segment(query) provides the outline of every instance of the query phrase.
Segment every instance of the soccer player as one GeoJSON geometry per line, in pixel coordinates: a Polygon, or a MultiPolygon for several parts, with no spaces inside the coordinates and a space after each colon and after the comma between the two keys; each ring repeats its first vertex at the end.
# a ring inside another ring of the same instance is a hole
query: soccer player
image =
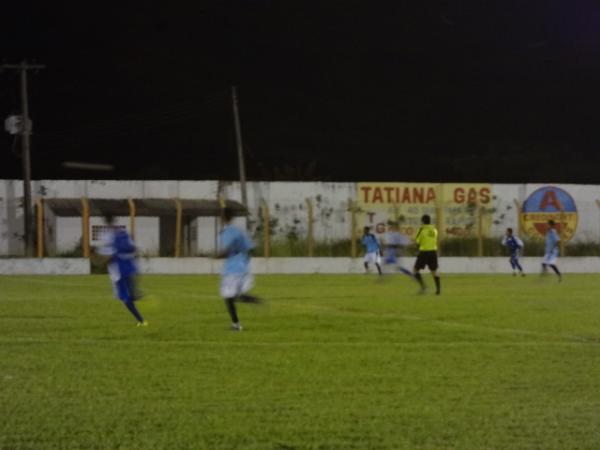
{"type": "Polygon", "coordinates": [[[437,241],[438,231],[431,223],[430,215],[424,214],[421,219],[422,224],[417,233],[415,240],[419,248],[419,250],[415,264],[413,273],[421,287],[421,293],[425,292],[426,286],[419,271],[427,267],[430,269],[436,285],[436,296],[441,294],[440,278],[437,272],[438,268],[437,241]]]}
{"type": "Polygon", "coordinates": [[[104,245],[97,251],[102,255],[108,257],[108,272],[112,282],[115,297],[122,301],[125,306],[135,318],[139,327],[148,325],[136,307],[134,302],[139,299],[135,279],[138,271],[135,259],[136,248],[129,234],[125,230],[114,225],[114,217],[108,213],[104,218],[107,229],[102,238],[104,245]]]}
{"type": "Polygon", "coordinates": [[[513,271],[513,276],[517,276],[516,270],[518,270],[521,276],[525,276],[521,264],[520,266],[519,258],[521,254],[524,244],[517,236],[513,235],[513,231],[512,228],[507,228],[505,236],[503,236],[502,241],[502,245],[507,247],[510,253],[510,257],[509,261],[513,271]]]}
{"type": "Polygon", "coordinates": [[[560,237],[556,229],[556,224],[552,219],[547,222],[549,227],[545,236],[545,252],[542,264],[542,274],[546,274],[549,265],[558,277],[559,282],[562,281],[562,276],[556,264],[559,253],[559,249],[560,237]]]}
{"type": "Polygon", "coordinates": [[[371,227],[365,226],[363,236],[361,241],[363,246],[365,247],[364,264],[365,269],[366,273],[370,273],[369,264],[372,263],[375,265],[378,271],[379,275],[382,275],[382,271],[380,266],[381,262],[380,253],[380,246],[378,241],[375,235],[369,232],[371,227]]]}
{"type": "Polygon", "coordinates": [[[223,212],[223,217],[225,225],[220,236],[220,251],[219,256],[226,258],[222,270],[222,274],[220,292],[223,298],[232,322],[231,329],[234,331],[241,331],[242,327],[239,321],[235,304],[236,300],[246,303],[261,303],[258,298],[247,294],[253,286],[254,282],[253,277],[249,272],[250,258],[250,252],[255,246],[245,232],[232,224],[233,212],[232,208],[225,208],[223,212]]]}
{"type": "Polygon", "coordinates": [[[402,247],[407,247],[410,243],[410,239],[399,232],[398,222],[390,221],[388,224],[388,229],[385,235],[383,244],[384,250],[383,249],[384,257],[384,264],[389,267],[390,266],[404,274],[413,278],[413,273],[401,265],[400,259],[402,247]]]}

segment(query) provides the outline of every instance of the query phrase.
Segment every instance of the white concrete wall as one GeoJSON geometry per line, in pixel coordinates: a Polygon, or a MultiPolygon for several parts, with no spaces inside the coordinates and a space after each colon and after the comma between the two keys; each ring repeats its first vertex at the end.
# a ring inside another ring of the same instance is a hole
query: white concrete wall
{"type": "Polygon", "coordinates": [[[90,263],[88,259],[80,258],[9,258],[5,259],[0,259],[0,275],[83,275],[90,274],[90,263]]]}
{"type": "MultiPolygon", "coordinates": [[[[253,258],[252,263],[252,273],[259,274],[360,274],[364,271],[361,258],[253,258]]],[[[90,274],[89,260],[81,258],[6,258],[0,260],[0,275],[34,274],[39,275],[57,275],[90,274]]],[[[166,258],[144,257],[138,260],[141,274],[219,274],[223,261],[210,258],[166,258]]],[[[477,258],[455,257],[440,257],[440,273],[445,274],[507,274],[511,272],[507,259],[503,257],[477,258]]],[[[559,259],[558,265],[563,273],[600,273],[600,257],[565,257],[559,259]]],[[[522,259],[523,267],[529,275],[539,274],[541,258],[527,257],[522,259]]]]}
{"type": "MultiPolygon", "coordinates": [[[[276,223],[272,230],[273,240],[284,240],[288,234],[295,234],[302,239],[306,237],[308,225],[308,216],[305,202],[307,198],[313,202],[315,239],[319,242],[346,239],[350,237],[350,214],[348,210],[348,201],[357,197],[357,183],[313,182],[249,182],[248,187],[248,199],[251,216],[250,221],[254,228],[259,223],[258,216],[261,199],[268,203],[271,219],[276,223]]],[[[32,183],[34,201],[38,198],[78,198],[85,196],[92,198],[172,198],[177,197],[185,199],[216,198],[220,195],[235,200],[242,199],[238,182],[199,181],[183,181],[39,180],[32,183]]],[[[22,200],[22,180],[0,180],[0,255],[19,255],[23,253],[23,243],[20,237],[23,233],[22,200]]],[[[514,201],[523,202],[534,190],[549,184],[493,184],[492,191],[493,222],[490,235],[500,237],[507,227],[518,228],[518,216],[514,201]]],[[[600,241],[600,209],[595,201],[600,198],[600,185],[556,185],[569,192],[576,202],[579,214],[578,228],[573,241],[600,241]]],[[[55,222],[48,216],[47,228],[56,234],[56,252],[70,251],[81,238],[81,223],[79,218],[60,218],[55,222]]],[[[191,250],[193,254],[208,254],[215,251],[215,234],[218,230],[214,218],[199,218],[195,225],[196,248],[191,250]]],[[[153,255],[158,251],[158,219],[138,218],[137,243],[142,253],[153,255]]]]}
{"type": "MultiPolygon", "coordinates": [[[[252,272],[256,274],[311,274],[315,273],[348,274],[358,274],[363,273],[364,269],[361,258],[298,258],[252,258],[252,272]]],[[[223,261],[207,258],[140,258],[139,263],[141,272],[148,274],[219,274],[223,261]]],[[[440,257],[440,272],[450,274],[470,273],[475,274],[504,274],[511,273],[507,257],[485,257],[481,258],[457,257],[440,257]]],[[[600,257],[565,257],[559,259],[558,265],[563,273],[600,273],[600,257]]],[[[541,258],[533,257],[524,257],[521,261],[526,273],[533,274],[539,273],[541,268],[541,258]]],[[[410,266],[413,260],[407,261],[410,266]]]]}

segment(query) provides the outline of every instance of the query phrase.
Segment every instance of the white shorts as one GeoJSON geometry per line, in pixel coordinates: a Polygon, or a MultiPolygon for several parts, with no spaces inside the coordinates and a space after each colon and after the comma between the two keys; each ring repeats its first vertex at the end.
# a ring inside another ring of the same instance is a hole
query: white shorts
{"type": "Polygon", "coordinates": [[[254,284],[254,277],[248,273],[242,273],[236,274],[223,275],[221,279],[220,292],[222,298],[234,298],[251,290],[254,284]]]}
{"type": "Polygon", "coordinates": [[[558,252],[557,251],[553,251],[545,254],[543,259],[542,264],[551,265],[555,265],[557,261],[558,256],[558,252]]]}
{"type": "Polygon", "coordinates": [[[366,264],[372,263],[377,264],[381,264],[381,258],[378,252],[369,252],[371,253],[366,253],[364,257],[364,263],[368,263],[366,264]]]}

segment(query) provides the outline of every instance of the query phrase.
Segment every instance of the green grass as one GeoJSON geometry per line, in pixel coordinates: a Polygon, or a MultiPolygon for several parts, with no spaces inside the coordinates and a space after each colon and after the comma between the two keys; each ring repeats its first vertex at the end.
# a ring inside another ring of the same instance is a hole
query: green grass
{"type": "Polygon", "coordinates": [[[442,297],[415,295],[416,287],[406,278],[395,277],[379,284],[374,276],[258,276],[256,292],[269,300],[263,307],[239,306],[244,332],[229,332],[225,307],[217,296],[219,278],[207,276],[145,276],[142,286],[149,298],[139,303],[151,326],[138,329],[120,302],[112,300],[107,276],[0,277],[0,448],[5,449],[542,449],[600,449],[600,275],[567,275],[561,285],[552,277],[444,276],[442,297]]]}

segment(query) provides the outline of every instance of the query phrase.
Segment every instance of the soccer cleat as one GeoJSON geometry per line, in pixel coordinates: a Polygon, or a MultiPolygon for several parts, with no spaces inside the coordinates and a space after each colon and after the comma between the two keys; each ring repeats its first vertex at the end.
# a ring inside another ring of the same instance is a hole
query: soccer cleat
{"type": "Polygon", "coordinates": [[[242,331],[243,329],[240,323],[239,322],[237,323],[233,323],[231,326],[231,330],[234,331],[242,331]]]}
{"type": "Polygon", "coordinates": [[[525,277],[527,275],[525,273],[521,272],[521,277],[525,277]]]}
{"type": "Polygon", "coordinates": [[[137,327],[146,327],[148,326],[148,322],[146,321],[142,321],[144,322],[139,322],[137,323],[137,327]]]}

